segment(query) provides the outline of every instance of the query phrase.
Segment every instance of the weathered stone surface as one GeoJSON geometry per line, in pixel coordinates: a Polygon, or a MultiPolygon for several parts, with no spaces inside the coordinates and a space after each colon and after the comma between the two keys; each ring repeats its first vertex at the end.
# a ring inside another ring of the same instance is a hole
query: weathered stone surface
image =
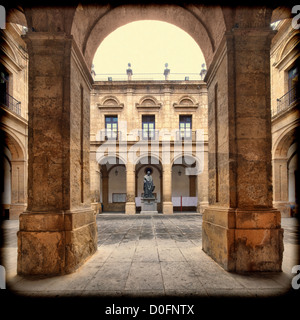
{"type": "Polygon", "coordinates": [[[18,233],[18,273],[25,275],[37,274],[44,275],[51,275],[69,273],[74,271],[90,256],[97,250],[97,231],[96,227],[95,216],[92,211],[73,212],[56,214],[54,213],[25,213],[20,215],[20,229],[18,233]]]}
{"type": "Polygon", "coordinates": [[[37,274],[48,275],[68,273],[74,271],[91,255],[96,251],[97,245],[96,241],[97,235],[95,217],[91,208],[89,192],[89,124],[89,101],[91,85],[91,76],[73,39],[64,33],[59,33],[55,35],[45,32],[29,32],[25,38],[28,48],[30,61],[29,76],[29,160],[28,164],[29,172],[29,182],[28,205],[27,211],[20,216],[20,221],[18,261],[18,274],[37,274]]]}
{"type": "Polygon", "coordinates": [[[42,274],[47,275],[59,274],[64,273],[64,257],[65,251],[64,240],[64,236],[62,232],[34,232],[18,231],[18,274],[27,275],[38,275],[42,274]]]}
{"type": "Polygon", "coordinates": [[[256,31],[248,27],[234,30],[225,35],[223,41],[216,54],[207,75],[209,107],[209,150],[211,154],[209,164],[209,201],[210,205],[203,214],[203,250],[228,271],[281,271],[283,246],[282,231],[280,225],[280,213],[272,208],[271,137],[270,104],[269,94],[270,89],[269,80],[269,62],[268,49],[270,45],[271,33],[266,30],[256,31]],[[249,62],[254,54],[258,60],[250,67],[249,62]]]}
{"type": "Polygon", "coordinates": [[[235,230],[235,243],[234,243],[236,259],[235,267],[235,271],[239,272],[248,271],[281,271],[282,260],[283,256],[283,229],[269,229],[265,228],[263,229],[239,229],[235,230]]]}
{"type": "Polygon", "coordinates": [[[241,211],[227,210],[215,207],[206,209],[203,215],[202,244],[203,250],[228,271],[240,272],[255,271],[281,271],[281,267],[283,251],[283,231],[280,226],[280,212],[275,210],[267,211],[241,211]]]}

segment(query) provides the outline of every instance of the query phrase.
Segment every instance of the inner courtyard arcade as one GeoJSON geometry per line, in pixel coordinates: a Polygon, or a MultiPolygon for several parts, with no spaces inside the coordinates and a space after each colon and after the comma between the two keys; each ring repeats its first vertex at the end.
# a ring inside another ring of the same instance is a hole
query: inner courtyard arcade
{"type": "Polygon", "coordinates": [[[232,272],[281,271],[283,252],[283,231],[280,217],[298,217],[298,152],[297,139],[299,127],[299,31],[291,26],[292,16],[290,7],[235,7],[192,4],[130,4],[125,2],[117,5],[81,3],[75,6],[6,7],[6,29],[1,30],[1,143],[4,147],[1,156],[2,219],[19,219],[17,271],[18,275],[59,275],[74,272],[97,251],[97,235],[96,216],[106,212],[121,212],[127,215],[140,214],[143,176],[150,169],[155,185],[155,196],[159,214],[171,215],[177,212],[196,212],[202,215],[202,250],[226,270],[232,272]],[[205,78],[197,80],[169,80],[165,69],[164,81],[134,80],[134,72],[128,67],[125,81],[96,81],[92,66],[94,54],[104,38],[121,26],[138,20],[156,20],[170,23],[187,32],[197,43],[203,52],[207,70],[205,78]]]}

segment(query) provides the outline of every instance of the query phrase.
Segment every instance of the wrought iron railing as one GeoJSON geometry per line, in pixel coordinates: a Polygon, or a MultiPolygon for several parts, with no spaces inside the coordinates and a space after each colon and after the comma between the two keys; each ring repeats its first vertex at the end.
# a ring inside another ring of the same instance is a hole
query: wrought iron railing
{"type": "Polygon", "coordinates": [[[297,94],[296,86],[289,91],[281,97],[282,98],[277,99],[277,106],[273,109],[272,110],[272,117],[273,117],[285,111],[286,110],[298,99],[297,94]]]}
{"type": "Polygon", "coordinates": [[[1,91],[0,98],[0,103],[7,108],[15,113],[19,115],[21,115],[21,102],[17,100],[13,97],[7,93],[2,93],[1,91]]]}
{"type": "Polygon", "coordinates": [[[179,140],[195,140],[196,136],[196,131],[188,130],[190,129],[186,129],[184,130],[180,130],[176,131],[176,138],[177,142],[179,140]]]}
{"type": "Polygon", "coordinates": [[[99,141],[107,141],[105,140],[117,141],[121,140],[121,131],[116,131],[103,129],[99,132],[99,136],[98,137],[99,141]]]}
{"type": "Polygon", "coordinates": [[[140,140],[159,140],[159,130],[140,130],[139,129],[138,134],[140,138],[140,140]]]}
{"type": "MultiPolygon", "coordinates": [[[[114,131],[102,129],[98,132],[96,140],[102,142],[107,141],[125,141],[130,136],[128,141],[132,141],[132,137],[130,133],[129,136],[126,132],[118,131],[114,131]]],[[[170,141],[178,142],[182,142],[186,141],[195,142],[200,141],[201,137],[197,136],[197,131],[187,130],[181,131],[183,130],[176,130],[170,134],[167,132],[167,139],[170,139],[170,141]]],[[[164,130],[141,130],[143,129],[135,131],[133,135],[137,140],[142,141],[165,141],[165,134],[164,130]]]]}

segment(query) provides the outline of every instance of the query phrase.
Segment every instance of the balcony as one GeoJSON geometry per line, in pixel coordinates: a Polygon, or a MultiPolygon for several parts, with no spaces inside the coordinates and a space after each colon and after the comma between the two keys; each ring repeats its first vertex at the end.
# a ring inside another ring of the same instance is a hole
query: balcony
{"type": "Polygon", "coordinates": [[[98,136],[99,141],[117,141],[121,140],[121,136],[122,132],[120,131],[105,130],[101,130],[99,133],[99,138],[98,136]]]}
{"type": "Polygon", "coordinates": [[[273,109],[272,110],[272,117],[274,117],[278,115],[283,113],[290,108],[290,106],[294,105],[298,99],[297,93],[296,86],[289,91],[281,97],[282,98],[277,99],[277,107],[273,109]]]}
{"type": "Polygon", "coordinates": [[[196,131],[191,131],[193,130],[184,129],[186,130],[180,130],[176,131],[176,141],[185,140],[191,140],[195,141],[196,139],[196,131]]]}
{"type": "Polygon", "coordinates": [[[7,93],[2,93],[1,91],[0,98],[0,102],[4,107],[21,116],[21,102],[17,100],[13,97],[7,93]]]}
{"type": "Polygon", "coordinates": [[[184,143],[185,141],[194,143],[199,142],[203,140],[203,134],[197,134],[198,129],[197,131],[187,130],[182,131],[180,130],[175,130],[170,132],[166,132],[163,130],[152,130],[154,131],[140,130],[134,131],[134,133],[128,133],[120,131],[113,131],[102,129],[97,133],[96,141],[103,142],[107,141],[110,142],[123,142],[121,141],[133,142],[142,141],[146,142],[157,141],[155,142],[164,141],[168,141],[184,143]]]}
{"type": "Polygon", "coordinates": [[[159,139],[159,130],[139,130],[138,133],[140,140],[149,140],[158,141],[159,139]]]}

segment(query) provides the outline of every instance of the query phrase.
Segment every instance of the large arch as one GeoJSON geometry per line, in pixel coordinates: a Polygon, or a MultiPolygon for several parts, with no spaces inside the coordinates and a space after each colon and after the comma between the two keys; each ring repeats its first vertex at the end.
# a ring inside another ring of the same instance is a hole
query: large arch
{"type": "Polygon", "coordinates": [[[283,131],[274,143],[273,152],[273,158],[285,158],[287,155],[289,147],[293,144],[293,142],[297,141],[299,124],[295,123],[290,125],[286,128],[283,131]]]}
{"type": "Polygon", "coordinates": [[[208,67],[212,60],[215,49],[220,36],[226,29],[222,11],[220,7],[214,7],[213,10],[209,7],[204,10],[197,10],[192,6],[186,7],[177,5],[153,4],[151,5],[124,5],[113,8],[101,6],[95,14],[95,6],[87,6],[86,11],[82,10],[81,6],[78,7],[75,13],[71,32],[83,53],[88,67],[91,68],[93,58],[97,49],[106,36],[118,28],[128,23],[140,20],[156,20],[170,23],[180,28],[185,31],[194,39],[201,49],[204,55],[208,67]],[[218,33],[212,25],[211,19],[218,19],[218,33]],[[86,25],[86,29],[81,30],[78,26],[83,23],[86,25]],[[91,13],[87,22],[87,12],[91,13]]]}
{"type": "MultiPolygon", "coordinates": [[[[91,66],[94,53],[105,36],[120,26],[136,20],[151,19],[169,22],[181,28],[193,37],[203,51],[208,68],[205,80],[208,87],[209,119],[209,183],[210,187],[209,206],[203,216],[203,250],[228,271],[280,271],[282,260],[282,232],[278,211],[274,210],[272,203],[271,168],[271,134],[269,92],[269,49],[272,32],[270,25],[272,8],[260,7],[251,8],[247,7],[226,8],[191,5],[153,5],[91,6],[31,8],[25,10],[29,31],[25,37],[28,47],[30,63],[29,76],[29,155],[30,183],[29,211],[23,214],[20,225],[18,270],[19,274],[58,274],[75,271],[96,249],[96,236],[95,221],[87,192],[89,188],[88,130],[89,124],[89,95],[92,85],[91,66]],[[45,158],[49,159],[47,168],[42,165],[45,158]],[[54,237],[49,245],[49,234],[54,237]],[[50,62],[41,65],[41,61],[50,62]]],[[[126,163],[126,209],[130,213],[135,213],[135,169],[133,164],[126,163]]],[[[174,213],[171,199],[172,165],[163,164],[163,213],[174,213]]]]}

